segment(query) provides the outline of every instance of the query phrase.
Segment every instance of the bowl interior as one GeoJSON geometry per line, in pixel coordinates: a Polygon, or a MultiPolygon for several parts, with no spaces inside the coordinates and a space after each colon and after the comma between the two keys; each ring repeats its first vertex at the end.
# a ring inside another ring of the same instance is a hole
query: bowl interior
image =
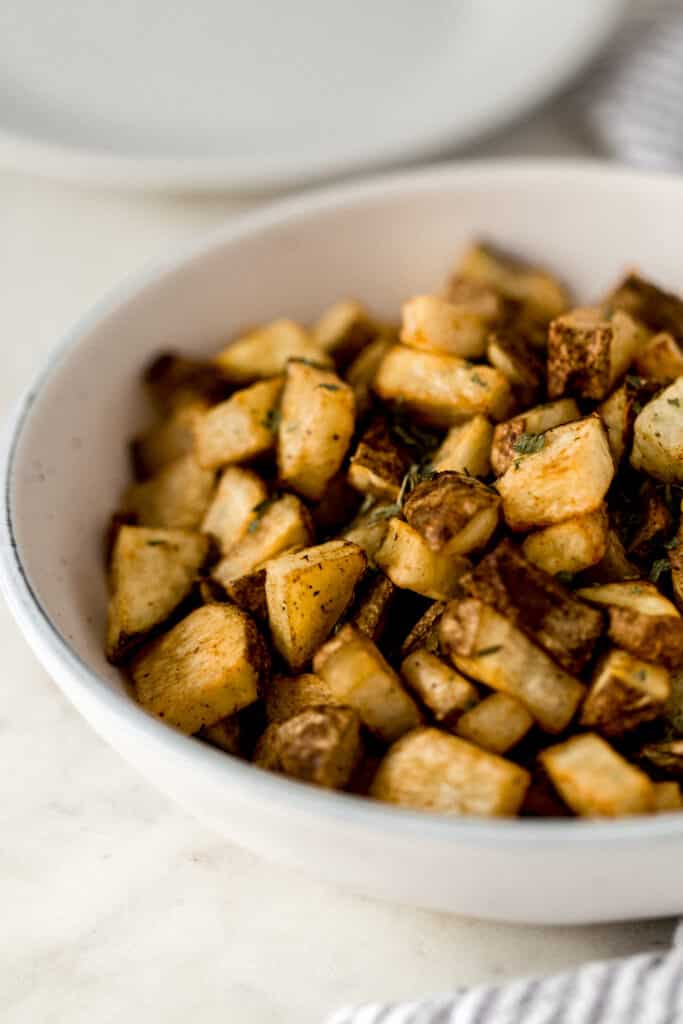
{"type": "Polygon", "coordinates": [[[679,217],[683,186],[673,180],[600,168],[545,166],[471,166],[404,175],[295,200],[226,228],[158,270],[125,286],[80,323],[31,394],[15,439],[10,478],[11,515],[22,567],[44,610],[73,649],[112,688],[123,689],[119,673],[108,665],[102,653],[106,600],[103,566],[103,529],[129,475],[127,441],[148,417],[139,380],[141,368],[161,349],[176,348],[191,353],[210,353],[226,343],[240,327],[284,314],[307,322],[338,297],[357,296],[382,316],[396,317],[402,298],[439,287],[459,250],[474,237],[486,237],[555,269],[569,282],[582,302],[596,298],[627,266],[635,264],[671,288],[683,285],[679,217]]]}

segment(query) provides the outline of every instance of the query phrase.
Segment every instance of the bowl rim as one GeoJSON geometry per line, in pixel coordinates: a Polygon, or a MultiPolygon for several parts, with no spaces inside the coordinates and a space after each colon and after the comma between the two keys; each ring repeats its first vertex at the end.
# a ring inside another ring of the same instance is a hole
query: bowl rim
{"type": "Polygon", "coordinates": [[[558,845],[672,840],[683,835],[683,813],[607,820],[477,819],[409,810],[348,793],[323,790],[268,772],[169,727],[149,714],[125,693],[112,690],[106,679],[90,667],[57,628],[33,588],[21,556],[14,525],[13,494],[19,445],[33,408],[45,386],[64,361],[101,321],[168,275],[224,246],[237,246],[243,238],[329,211],[408,191],[414,193],[441,187],[483,187],[487,177],[497,184],[532,183],[548,175],[570,186],[580,181],[601,186],[674,190],[683,201],[683,178],[660,172],[644,172],[590,160],[474,160],[373,176],[361,181],[319,189],[244,213],[176,248],[172,254],[128,275],[98,301],[60,338],[17,403],[7,422],[0,449],[0,478],[4,495],[0,523],[0,588],[27,641],[52,664],[59,664],[63,670],[57,683],[80,709],[82,703],[98,704],[141,743],[146,740],[173,757],[210,773],[219,784],[224,779],[239,788],[243,797],[279,806],[288,801],[295,808],[347,826],[377,830],[403,838],[418,836],[432,841],[458,842],[486,846],[506,842],[517,845],[558,845]]]}

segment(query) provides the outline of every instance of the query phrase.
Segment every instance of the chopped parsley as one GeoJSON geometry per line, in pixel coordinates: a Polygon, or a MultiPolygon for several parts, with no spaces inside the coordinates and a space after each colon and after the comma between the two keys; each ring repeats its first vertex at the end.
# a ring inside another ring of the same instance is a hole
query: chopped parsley
{"type": "Polygon", "coordinates": [[[323,382],[317,385],[317,389],[318,388],[324,389],[330,391],[336,391],[340,390],[340,386],[336,384],[323,382]]]}
{"type": "Polygon", "coordinates": [[[673,537],[663,545],[666,550],[676,549],[679,545],[679,541],[677,537],[673,537]]]}
{"type": "Polygon", "coordinates": [[[677,397],[672,399],[667,399],[667,403],[672,406],[679,408],[680,406],[680,401],[677,397]]]}
{"type": "Polygon", "coordinates": [[[262,421],[262,426],[274,433],[278,428],[281,420],[281,413],[279,408],[274,407],[274,408],[269,409],[262,421]]]}
{"type": "Polygon", "coordinates": [[[248,525],[247,532],[251,534],[259,528],[265,512],[282,496],[277,492],[271,495],[253,507],[254,518],[248,525]]]}
{"type": "Polygon", "coordinates": [[[515,451],[524,455],[539,452],[545,445],[545,437],[543,434],[523,433],[514,441],[512,446],[515,451]]]}
{"type": "Polygon", "coordinates": [[[565,571],[560,571],[555,576],[556,580],[563,584],[568,586],[572,584],[573,580],[573,574],[569,572],[565,571]]]}
{"type": "Polygon", "coordinates": [[[654,561],[649,574],[649,578],[653,583],[657,583],[662,575],[671,570],[670,564],[667,558],[659,558],[654,561]]]}
{"type": "Polygon", "coordinates": [[[151,539],[147,541],[147,546],[163,546],[167,545],[167,541],[163,539],[151,539]]]}
{"type": "Polygon", "coordinates": [[[480,649],[476,653],[475,657],[483,657],[497,652],[502,649],[502,645],[492,645],[492,646],[480,649]]]}

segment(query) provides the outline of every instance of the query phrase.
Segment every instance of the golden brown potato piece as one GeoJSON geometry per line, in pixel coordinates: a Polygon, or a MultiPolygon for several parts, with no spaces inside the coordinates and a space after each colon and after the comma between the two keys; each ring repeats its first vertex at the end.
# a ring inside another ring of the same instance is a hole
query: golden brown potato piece
{"type": "Polygon", "coordinates": [[[534,719],[523,703],[510,695],[502,692],[492,694],[463,714],[458,720],[455,731],[459,736],[492,753],[501,755],[518,744],[532,727],[534,719]]]}
{"type": "Polygon", "coordinates": [[[405,658],[418,648],[422,648],[432,653],[438,653],[439,649],[438,624],[446,606],[446,602],[434,601],[415,624],[406,637],[401,647],[401,655],[405,658]]]}
{"type": "Polygon", "coordinates": [[[137,437],[131,444],[131,453],[136,479],[147,479],[169,463],[191,451],[194,443],[193,429],[197,420],[209,407],[208,403],[200,399],[196,399],[181,405],[159,423],[137,437]]]}
{"type": "Polygon", "coordinates": [[[513,531],[525,531],[535,527],[546,526],[592,512],[600,507],[614,475],[614,468],[603,425],[599,417],[595,415],[552,429],[541,435],[529,437],[525,446],[518,444],[519,457],[496,483],[503,500],[503,511],[508,524],[513,531]]]}
{"type": "Polygon", "coordinates": [[[655,335],[649,339],[634,360],[634,370],[643,377],[658,382],[673,380],[683,374],[683,350],[669,333],[663,332],[655,335]]]}
{"type": "Polygon", "coordinates": [[[655,813],[668,813],[683,810],[683,798],[681,794],[681,789],[679,784],[675,782],[659,782],[653,783],[654,795],[654,809],[655,813]]]}
{"type": "Polygon", "coordinates": [[[608,737],[618,737],[646,722],[661,716],[670,693],[669,675],[666,668],[637,659],[624,650],[612,649],[600,661],[595,670],[592,682],[583,705],[580,723],[608,737]]]}
{"type": "Polygon", "coordinates": [[[397,587],[404,588],[437,600],[447,600],[457,592],[459,579],[470,567],[469,561],[461,555],[446,549],[436,552],[431,549],[420,533],[398,518],[391,518],[383,542],[375,556],[375,562],[397,587]]]}
{"type": "Polygon", "coordinates": [[[573,737],[564,743],[546,749],[540,756],[541,762],[561,796],[577,815],[589,817],[614,817],[652,812],[655,805],[653,784],[644,773],[627,762],[599,736],[589,733],[573,737]]]}
{"type": "Polygon", "coordinates": [[[444,472],[418,484],[404,503],[403,512],[408,522],[424,539],[431,550],[437,552],[445,550],[450,554],[465,554],[484,547],[498,525],[500,502],[500,496],[486,485],[471,477],[453,472],[444,472]]]}
{"type": "Polygon", "coordinates": [[[264,379],[274,377],[283,373],[289,360],[293,358],[307,359],[325,366],[331,366],[331,358],[304,328],[290,320],[280,319],[253,330],[232,342],[215,357],[215,362],[223,377],[235,385],[243,386],[264,379]]]}
{"type": "Polygon", "coordinates": [[[640,575],[640,569],[629,561],[622,543],[616,531],[610,527],[608,531],[606,550],[602,559],[586,571],[583,578],[588,583],[609,583],[637,579],[640,575]]]}
{"type": "Polygon", "coordinates": [[[393,745],[381,763],[369,793],[376,799],[416,809],[459,815],[490,816],[512,816],[518,812],[530,780],[528,772],[514,764],[480,749],[465,741],[432,728],[424,728],[413,731],[393,745]]]}
{"type": "Polygon", "coordinates": [[[548,393],[551,398],[558,398],[570,394],[596,400],[604,399],[627,370],[646,337],[641,327],[625,312],[617,311],[607,320],[599,309],[582,308],[573,311],[553,321],[550,326],[548,340],[548,393]]]}
{"type": "Polygon", "coordinates": [[[494,689],[515,696],[524,703],[545,732],[561,733],[572,719],[585,692],[582,684],[554,663],[546,653],[534,644],[505,617],[479,600],[469,598],[449,603],[439,625],[441,648],[449,655],[455,667],[469,677],[494,689]]]}
{"type": "Polygon", "coordinates": [[[267,651],[253,621],[239,609],[229,604],[209,604],[197,609],[148,647],[133,663],[132,676],[138,699],[146,709],[169,724],[188,734],[196,733],[203,727],[212,725],[258,699],[259,680],[267,665],[267,651]]]}
{"type": "Polygon", "coordinates": [[[191,531],[154,529],[125,525],[119,529],[111,560],[111,594],[108,613],[107,658],[115,664],[126,658],[130,653],[147,635],[164,622],[188,595],[209,551],[209,539],[191,531]]]}
{"type": "Polygon", "coordinates": [[[603,630],[603,615],[580,600],[551,576],[528,562],[518,548],[506,539],[483,559],[475,569],[461,580],[463,591],[493,607],[513,624],[525,632],[571,674],[578,674],[590,659],[603,630]]]}
{"type": "Polygon", "coordinates": [[[213,570],[212,575],[222,585],[226,587],[233,581],[251,573],[268,560],[293,547],[310,545],[313,536],[311,520],[308,511],[301,501],[293,495],[286,494],[281,497],[275,495],[255,507],[255,517],[250,523],[244,536],[221,560],[213,570]]]}
{"type": "Polygon", "coordinates": [[[649,743],[642,747],[638,753],[638,761],[646,770],[656,778],[683,781],[683,739],[674,739],[649,743]]]}
{"type": "Polygon", "coordinates": [[[361,633],[376,643],[380,640],[385,629],[397,588],[382,572],[372,572],[361,585],[350,620],[351,624],[361,633]]]}
{"type": "Polygon", "coordinates": [[[646,559],[651,560],[657,549],[665,540],[673,527],[673,519],[666,502],[660,494],[652,481],[647,481],[641,486],[638,498],[638,525],[628,545],[628,554],[640,560],[646,559]]]}
{"type": "Polygon", "coordinates": [[[444,298],[450,302],[468,309],[482,317],[490,327],[502,321],[507,311],[508,303],[497,289],[491,285],[461,276],[457,271],[448,279],[442,293],[444,298]]]}
{"type": "Polygon", "coordinates": [[[352,601],[356,585],[366,570],[367,559],[362,549],[348,541],[334,540],[318,546],[305,548],[295,554],[285,554],[268,562],[266,569],[266,598],[271,635],[274,646],[292,669],[300,669],[325,640],[352,601]]]}
{"type": "Polygon", "coordinates": [[[335,705],[339,703],[328,685],[321,677],[311,673],[305,673],[293,677],[275,676],[265,687],[265,709],[268,722],[282,722],[297,715],[310,707],[335,705]]]}
{"type": "Polygon", "coordinates": [[[267,769],[281,772],[293,778],[328,788],[344,788],[349,781],[361,753],[360,721],[356,712],[347,707],[310,707],[282,723],[272,723],[255,749],[254,762],[267,769]]]}
{"type": "Polygon", "coordinates": [[[618,388],[597,408],[604,423],[615,466],[618,466],[632,442],[635,418],[646,402],[650,400],[657,389],[657,384],[636,376],[628,375],[622,385],[618,388]]]}
{"type": "Polygon", "coordinates": [[[609,519],[606,508],[603,506],[594,512],[567,520],[534,532],[528,535],[523,542],[522,549],[527,560],[551,575],[562,573],[573,575],[598,563],[606,556],[609,532],[609,519]]]}
{"type": "Polygon", "coordinates": [[[353,390],[334,373],[300,361],[291,361],[288,366],[281,408],[281,417],[278,434],[278,466],[280,478],[292,488],[310,500],[320,500],[328,483],[339,470],[353,434],[355,412],[353,390]]]}
{"type": "Polygon", "coordinates": [[[446,353],[464,358],[482,358],[485,352],[489,325],[487,319],[468,307],[457,305],[437,295],[419,295],[405,302],[402,307],[402,323],[400,338],[402,343],[414,348],[446,353]]]}
{"type": "Polygon", "coordinates": [[[668,331],[678,340],[683,339],[683,302],[677,295],[667,292],[636,274],[631,272],[609,297],[607,303],[610,308],[624,310],[654,332],[668,331]]]}
{"type": "Polygon", "coordinates": [[[198,461],[203,468],[212,469],[249,460],[265,454],[274,448],[277,413],[283,386],[282,377],[261,381],[234,393],[229,399],[212,408],[195,422],[195,448],[198,461]]]}
{"type": "Polygon", "coordinates": [[[576,592],[582,599],[607,609],[609,617],[609,636],[614,643],[642,659],[661,664],[673,669],[683,664],[683,621],[674,605],[663,596],[653,584],[647,581],[638,580],[584,588],[576,592]]]}
{"type": "Polygon", "coordinates": [[[236,605],[255,617],[260,623],[268,620],[268,614],[265,585],[266,581],[266,567],[260,567],[234,579],[226,580],[225,591],[236,605]]]}
{"type": "Polygon", "coordinates": [[[537,401],[543,388],[545,376],[545,366],[532,347],[519,332],[511,328],[502,327],[490,334],[487,343],[486,353],[489,363],[501,372],[509,381],[515,395],[522,406],[527,407],[537,401]]]}
{"type": "Polygon", "coordinates": [[[420,714],[415,703],[402,686],[399,678],[372,642],[348,624],[342,629],[318,651],[313,662],[314,672],[322,678],[333,693],[335,701],[355,708],[366,727],[385,742],[390,743],[420,723],[420,714]]]}
{"type": "Polygon", "coordinates": [[[401,402],[406,410],[420,420],[438,427],[449,427],[477,414],[483,414],[497,421],[508,415],[512,398],[508,381],[499,371],[488,366],[473,365],[456,356],[419,350],[402,345],[396,345],[389,349],[377,371],[374,384],[375,390],[381,399],[388,402],[401,402]]]}
{"type": "Polygon", "coordinates": [[[238,715],[234,714],[220,720],[213,725],[202,728],[199,733],[200,737],[215,746],[228,753],[238,757],[243,756],[242,732],[240,719],[238,715]]]}
{"type": "Polygon", "coordinates": [[[377,371],[383,359],[396,340],[392,333],[386,332],[379,336],[362,350],[345,372],[345,378],[353,390],[357,417],[363,415],[369,408],[372,403],[372,389],[377,371]]]}
{"type": "Polygon", "coordinates": [[[134,484],[128,489],[123,499],[124,511],[133,514],[137,523],[142,526],[176,529],[197,530],[206,513],[214,490],[215,476],[213,472],[200,467],[192,453],[179,458],[168,464],[147,481],[134,484]]]}
{"type": "Polygon", "coordinates": [[[475,477],[487,476],[491,472],[490,457],[493,435],[493,426],[485,416],[479,414],[462,424],[452,427],[441,445],[432,457],[432,467],[435,472],[453,471],[475,477]]]}
{"type": "Polygon", "coordinates": [[[437,721],[449,728],[453,727],[459,716],[479,702],[480,696],[479,692],[473,684],[434,654],[423,648],[418,648],[404,659],[400,667],[401,674],[412,691],[429,710],[437,721]]]}
{"type": "Polygon", "coordinates": [[[524,439],[542,434],[554,427],[579,419],[580,412],[574,399],[560,399],[560,400],[535,407],[496,426],[493,433],[491,456],[491,464],[496,475],[501,476],[519,457],[521,453],[516,446],[521,439],[520,449],[524,448],[524,439]]]}
{"type": "Polygon", "coordinates": [[[370,565],[376,565],[376,555],[381,548],[386,536],[389,522],[396,510],[395,504],[380,504],[374,506],[367,512],[361,512],[342,533],[342,538],[351,541],[363,549],[370,565]]]}
{"type": "Polygon", "coordinates": [[[665,482],[683,483],[683,375],[646,405],[637,417],[634,426],[634,442],[630,460],[633,467],[665,482]]]}
{"type": "Polygon", "coordinates": [[[268,491],[266,485],[257,474],[248,469],[236,466],[226,468],[220,478],[217,488],[201,525],[202,532],[211,534],[216,540],[222,553],[226,554],[237,542],[243,538],[256,515],[254,509],[268,498],[268,491]]]}
{"type": "Polygon", "coordinates": [[[200,401],[210,405],[226,398],[231,386],[212,362],[189,358],[172,352],[162,354],[154,359],[144,372],[143,379],[146,388],[158,410],[164,415],[172,416],[174,412],[186,405],[200,401]]]}
{"type": "Polygon", "coordinates": [[[456,268],[457,277],[492,287],[504,297],[521,304],[532,318],[547,322],[565,311],[569,303],[568,293],[559,280],[545,270],[531,266],[520,260],[489,245],[478,243],[469,247],[456,268]]]}
{"type": "Polygon", "coordinates": [[[336,366],[342,368],[351,363],[378,334],[378,325],[374,322],[365,306],[355,300],[342,300],[330,306],[313,326],[312,332],[315,342],[334,359],[336,366]]]}
{"type": "Polygon", "coordinates": [[[393,439],[385,420],[376,416],[362,435],[350,462],[348,473],[349,482],[360,492],[371,495],[378,499],[394,502],[398,497],[402,481],[410,465],[410,459],[406,452],[397,445],[393,439]]]}

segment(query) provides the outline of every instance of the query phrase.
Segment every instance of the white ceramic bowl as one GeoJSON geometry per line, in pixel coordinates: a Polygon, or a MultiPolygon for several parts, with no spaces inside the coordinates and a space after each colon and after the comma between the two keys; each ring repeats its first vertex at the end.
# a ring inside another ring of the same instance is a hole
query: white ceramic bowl
{"type": "Polygon", "coordinates": [[[167,728],[137,707],[101,653],[106,600],[101,555],[102,529],[128,475],[126,440],[146,415],[138,374],[153,353],[171,346],[199,354],[217,349],[238,326],[284,314],[307,320],[338,296],[356,295],[382,314],[395,314],[400,299],[439,284],[460,247],[474,236],[486,236],[558,269],[585,299],[599,294],[627,265],[635,262],[667,286],[683,286],[683,181],[589,165],[527,164],[468,164],[408,173],[303,196],[233,222],[127,283],[77,323],[15,412],[4,456],[5,499],[0,552],[3,590],[17,620],[41,662],[96,730],[158,787],[229,838],[266,856],[372,895],[484,917],[531,922],[583,922],[683,912],[683,814],[608,822],[462,820],[409,812],[346,795],[323,792],[259,770],[167,728]]]}

